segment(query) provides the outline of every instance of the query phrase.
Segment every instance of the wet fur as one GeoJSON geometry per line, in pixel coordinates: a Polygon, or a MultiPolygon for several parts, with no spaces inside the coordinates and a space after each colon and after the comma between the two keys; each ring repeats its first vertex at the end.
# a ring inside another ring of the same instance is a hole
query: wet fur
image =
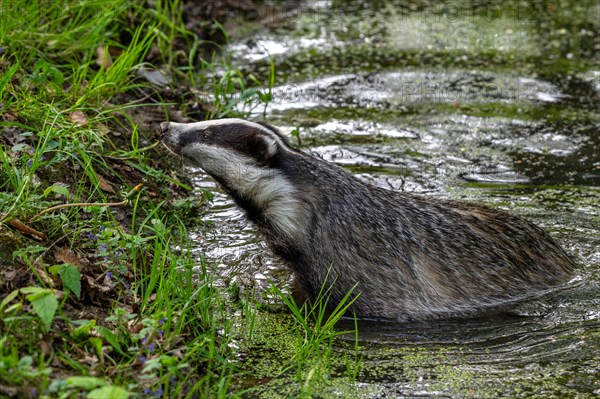
{"type": "Polygon", "coordinates": [[[218,181],[257,226],[274,250],[294,272],[302,289],[309,298],[315,298],[326,280],[331,285],[332,298],[330,302],[333,306],[356,285],[355,292],[360,294],[351,309],[361,316],[402,320],[412,320],[470,315],[497,305],[533,295],[568,280],[575,266],[565,252],[540,228],[518,217],[475,204],[437,199],[382,189],[360,181],[342,168],[292,148],[278,130],[272,127],[235,119],[188,124],[162,124],[165,146],[201,167],[218,181]],[[204,141],[206,131],[212,139],[204,141]]]}

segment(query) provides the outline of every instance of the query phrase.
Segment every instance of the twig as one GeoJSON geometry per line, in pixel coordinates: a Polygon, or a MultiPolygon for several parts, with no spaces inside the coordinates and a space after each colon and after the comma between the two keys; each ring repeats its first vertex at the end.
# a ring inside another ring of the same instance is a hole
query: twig
{"type": "Polygon", "coordinates": [[[29,222],[31,223],[37,219],[41,216],[52,211],[65,208],[74,207],[104,206],[123,206],[127,205],[132,198],[143,188],[143,182],[137,185],[129,192],[124,200],[120,202],[104,203],[74,203],[57,205],[46,209],[37,214],[31,218],[29,222]]]}
{"type": "Polygon", "coordinates": [[[39,241],[45,241],[46,237],[44,233],[40,232],[25,224],[18,219],[14,218],[7,221],[6,224],[20,231],[21,233],[29,235],[39,241]]]}

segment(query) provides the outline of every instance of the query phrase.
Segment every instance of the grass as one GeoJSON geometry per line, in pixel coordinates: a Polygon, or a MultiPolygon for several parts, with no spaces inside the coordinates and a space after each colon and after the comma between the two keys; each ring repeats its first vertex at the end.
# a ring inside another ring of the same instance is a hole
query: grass
{"type": "MultiPolygon", "coordinates": [[[[63,2],[5,2],[0,7],[0,289],[0,396],[117,398],[138,397],[236,397],[243,394],[238,382],[245,372],[238,367],[232,344],[238,323],[257,329],[270,313],[256,308],[252,297],[234,304],[213,286],[208,267],[193,257],[185,223],[197,216],[203,204],[188,198],[186,182],[171,174],[152,144],[157,134],[136,119],[136,111],[153,112],[160,119],[168,118],[169,107],[184,107],[185,95],[177,90],[178,84],[212,88],[212,103],[206,107],[206,118],[247,112],[272,100],[274,65],[265,82],[255,76],[246,76],[223,59],[198,54],[206,44],[184,27],[181,2],[173,0],[153,2],[74,0],[63,2]],[[135,76],[138,69],[159,67],[173,78],[171,104],[165,100],[166,92],[135,76]],[[183,43],[184,52],[172,45],[176,40],[183,43]],[[235,316],[239,306],[243,316],[235,316]]],[[[305,397],[317,375],[309,365],[332,350],[333,339],[341,333],[333,329],[346,304],[327,319],[323,308],[299,308],[280,291],[292,313],[297,327],[280,339],[294,342],[292,360],[278,374],[286,374],[294,364],[294,381],[301,381],[305,397]]],[[[355,376],[359,361],[349,361],[348,372],[355,376]]],[[[276,339],[264,345],[277,346],[276,339]]],[[[251,333],[246,343],[254,342],[251,333]]]]}
{"type": "MultiPolygon", "coordinates": [[[[351,290],[336,306],[328,307],[331,287],[326,281],[321,291],[314,301],[299,306],[285,290],[272,285],[272,295],[287,306],[284,314],[265,311],[260,308],[244,309],[245,318],[243,323],[233,326],[232,333],[233,343],[241,347],[243,356],[236,360],[241,364],[234,373],[235,380],[234,388],[248,397],[307,398],[318,397],[355,397],[344,395],[344,392],[351,392],[362,364],[362,354],[360,354],[357,319],[353,317],[353,325],[342,319],[348,312],[356,297],[351,290]]],[[[245,306],[253,301],[246,296],[245,306]]]]}

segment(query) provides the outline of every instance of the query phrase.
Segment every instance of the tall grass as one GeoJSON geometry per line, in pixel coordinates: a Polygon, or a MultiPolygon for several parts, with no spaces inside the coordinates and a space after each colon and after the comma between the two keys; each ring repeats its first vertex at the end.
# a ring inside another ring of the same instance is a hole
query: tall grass
{"type": "MultiPolygon", "coordinates": [[[[131,198],[131,222],[124,225],[107,206],[62,209],[44,215],[30,225],[46,234],[49,240],[38,243],[25,239],[23,246],[11,248],[15,264],[25,264],[39,287],[18,287],[11,292],[0,292],[0,385],[15,387],[22,396],[49,395],[103,397],[127,397],[133,394],[180,397],[223,397],[229,387],[228,317],[205,269],[199,269],[191,253],[174,249],[189,247],[185,226],[168,203],[148,199],[145,192],[131,198]],[[111,285],[110,295],[118,295],[106,319],[87,318],[79,320],[70,308],[79,306],[74,295],[68,295],[68,287],[87,291],[111,285]],[[73,264],[58,268],[47,262],[59,246],[73,250],[73,264]],[[48,337],[49,353],[39,352],[40,336],[48,337]],[[92,260],[84,272],[76,257],[92,260]],[[52,270],[66,272],[51,280],[52,270]],[[97,359],[90,365],[85,359],[97,359]]],[[[198,40],[182,26],[180,1],[158,1],[153,8],[142,2],[124,1],[73,0],[62,2],[5,2],[0,5],[0,104],[3,116],[0,126],[0,231],[14,219],[28,223],[32,216],[53,204],[73,202],[105,203],[109,198],[123,198],[132,183],[115,168],[110,159],[119,158],[166,190],[165,182],[178,183],[175,179],[150,166],[138,144],[141,131],[125,111],[133,104],[115,105],[115,96],[139,88],[153,90],[147,83],[136,79],[136,72],[151,47],[156,45],[177,74],[170,45],[177,36],[194,42],[190,52],[197,52],[198,40]],[[120,148],[111,141],[111,129],[118,129],[120,134],[131,134],[131,148],[120,148]],[[115,194],[106,185],[107,179],[112,184],[115,194]]],[[[185,55],[193,60],[195,53],[185,55]]],[[[190,61],[187,73],[192,74],[190,61]]]]}

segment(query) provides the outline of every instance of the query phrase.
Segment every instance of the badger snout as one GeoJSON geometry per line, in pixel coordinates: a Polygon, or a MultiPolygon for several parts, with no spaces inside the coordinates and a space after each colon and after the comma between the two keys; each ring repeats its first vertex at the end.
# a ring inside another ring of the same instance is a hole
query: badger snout
{"type": "Polygon", "coordinates": [[[181,150],[181,145],[178,132],[173,128],[173,124],[170,122],[161,122],[160,125],[160,140],[165,147],[173,153],[180,154],[181,150]]]}
{"type": "Polygon", "coordinates": [[[162,122],[160,125],[160,140],[163,141],[167,132],[168,132],[170,126],[169,122],[162,122]]]}

